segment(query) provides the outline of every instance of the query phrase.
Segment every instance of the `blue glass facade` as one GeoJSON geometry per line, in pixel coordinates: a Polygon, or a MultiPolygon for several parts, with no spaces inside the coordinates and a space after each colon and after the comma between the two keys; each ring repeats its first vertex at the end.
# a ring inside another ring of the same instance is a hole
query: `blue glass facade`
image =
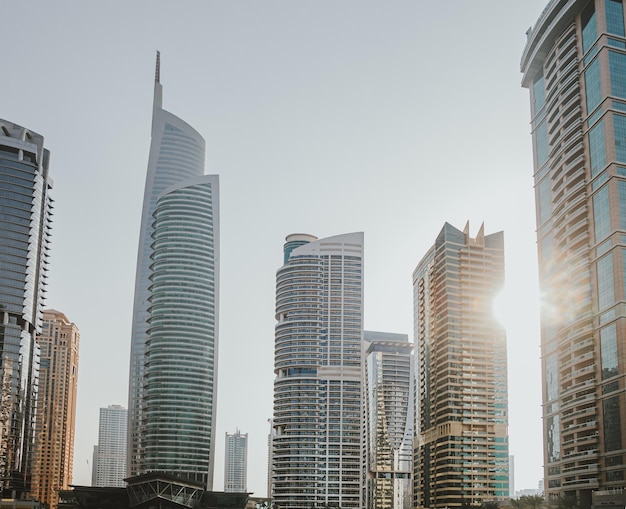
{"type": "Polygon", "coordinates": [[[52,201],[50,197],[51,182],[48,175],[48,151],[43,148],[43,138],[27,129],[0,119],[0,377],[2,384],[0,424],[0,483],[3,497],[11,497],[13,493],[22,496],[30,490],[34,434],[37,379],[39,362],[39,350],[35,340],[36,333],[41,330],[45,288],[47,276],[52,201]]]}

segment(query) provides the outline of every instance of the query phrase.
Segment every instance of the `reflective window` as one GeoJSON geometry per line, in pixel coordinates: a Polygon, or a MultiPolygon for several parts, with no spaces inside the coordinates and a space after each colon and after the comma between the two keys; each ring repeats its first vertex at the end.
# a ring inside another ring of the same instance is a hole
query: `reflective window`
{"type": "Polygon", "coordinates": [[[614,35],[623,36],[625,35],[624,30],[624,24],[622,0],[605,0],[606,22],[607,28],[607,32],[614,35]]]}
{"type": "Polygon", "coordinates": [[[606,185],[596,193],[593,197],[594,223],[595,235],[595,243],[599,242],[609,235],[610,229],[609,201],[608,192],[608,188],[606,185]]]}
{"type": "Polygon", "coordinates": [[[604,434],[605,450],[608,451],[617,450],[621,449],[621,423],[619,411],[619,395],[603,400],[604,428],[604,434]]]}
{"type": "Polygon", "coordinates": [[[620,224],[620,228],[626,230],[626,181],[622,180],[618,180],[618,194],[619,208],[620,224]]]}
{"type": "Polygon", "coordinates": [[[542,75],[536,79],[533,85],[533,113],[535,114],[544,106],[545,102],[545,83],[544,76],[542,75]]]}
{"type": "Polygon", "coordinates": [[[545,377],[547,400],[550,401],[556,399],[558,396],[558,380],[557,357],[556,353],[550,355],[546,357],[545,366],[546,374],[545,372],[545,377]]]}
{"type": "Polygon", "coordinates": [[[615,322],[609,326],[601,330],[600,339],[601,337],[601,354],[602,378],[603,380],[618,374],[618,357],[617,348],[616,327],[615,322]]]}
{"type": "Polygon", "coordinates": [[[582,32],[583,46],[583,53],[586,53],[587,51],[595,41],[597,37],[596,26],[595,6],[593,2],[590,2],[588,6],[584,10],[581,16],[581,20],[583,28],[582,32]]]}
{"type": "Polygon", "coordinates": [[[546,162],[548,155],[548,143],[547,122],[542,122],[537,128],[535,132],[535,140],[537,163],[537,167],[541,166],[546,162]]]}
{"type": "Polygon", "coordinates": [[[613,51],[609,51],[609,64],[610,72],[611,94],[620,98],[626,98],[626,55],[624,54],[613,51]]]}
{"type": "Polygon", "coordinates": [[[542,224],[549,219],[552,211],[551,195],[550,184],[550,178],[544,178],[539,184],[539,203],[540,209],[539,213],[540,217],[540,223],[542,224]]]}
{"type": "Polygon", "coordinates": [[[591,176],[594,177],[603,169],[606,164],[605,141],[603,120],[600,120],[589,132],[590,161],[591,163],[591,176]]]}
{"type": "Polygon", "coordinates": [[[553,463],[560,460],[560,439],[559,416],[557,415],[548,417],[547,422],[547,439],[548,459],[548,463],[553,463]]]}
{"type": "Polygon", "coordinates": [[[615,155],[617,161],[622,162],[626,162],[626,117],[618,114],[613,114],[614,129],[615,155]]]}
{"type": "Polygon", "coordinates": [[[586,90],[587,112],[590,113],[598,106],[601,101],[601,87],[599,69],[599,60],[597,57],[589,66],[585,72],[585,86],[586,90]]]}
{"type": "Polygon", "coordinates": [[[610,254],[598,260],[597,265],[598,301],[599,309],[603,309],[613,304],[615,300],[614,292],[613,275],[612,255],[610,254]]]}

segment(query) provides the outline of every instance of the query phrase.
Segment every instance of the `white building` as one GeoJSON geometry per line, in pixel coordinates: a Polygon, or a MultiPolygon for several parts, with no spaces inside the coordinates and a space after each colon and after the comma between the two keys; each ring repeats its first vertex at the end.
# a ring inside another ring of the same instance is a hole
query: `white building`
{"type": "Polygon", "coordinates": [[[307,509],[326,505],[346,508],[361,508],[361,469],[362,455],[361,432],[361,354],[363,331],[363,233],[351,233],[323,239],[303,234],[288,235],[284,248],[284,265],[278,269],[276,279],[275,372],[274,392],[273,501],[281,507],[292,509],[307,509]]]}
{"type": "Polygon", "coordinates": [[[248,434],[243,434],[237,429],[234,434],[225,433],[225,457],[224,488],[224,492],[242,493],[247,492],[247,462],[248,434]]]}
{"type": "Polygon", "coordinates": [[[126,476],[127,419],[128,415],[127,409],[119,405],[110,405],[106,408],[100,408],[98,442],[97,449],[94,449],[94,464],[95,477],[92,481],[93,486],[108,487],[125,487],[123,480],[126,476]]]}

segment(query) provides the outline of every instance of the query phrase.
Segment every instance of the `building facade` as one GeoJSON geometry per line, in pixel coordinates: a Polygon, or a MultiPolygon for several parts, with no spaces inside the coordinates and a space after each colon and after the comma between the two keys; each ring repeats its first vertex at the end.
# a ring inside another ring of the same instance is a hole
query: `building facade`
{"type": "Polygon", "coordinates": [[[364,508],[369,509],[412,509],[413,429],[413,370],[412,345],[405,334],[364,331],[364,375],[363,379],[364,409],[364,477],[363,486],[364,508]]]}
{"type": "Polygon", "coordinates": [[[280,508],[305,509],[327,505],[345,508],[361,508],[361,468],[362,456],[361,433],[361,353],[363,333],[363,233],[352,233],[322,239],[302,234],[289,235],[284,246],[284,263],[276,274],[275,379],[274,385],[273,448],[273,500],[280,508]]]}
{"type": "Polygon", "coordinates": [[[212,486],[215,431],[216,376],[219,263],[219,188],[217,175],[205,175],[183,181],[165,190],[158,199],[154,213],[149,318],[146,347],[144,393],[145,416],[142,434],[143,454],[143,472],[158,471],[212,486]]]}
{"type": "Polygon", "coordinates": [[[44,147],[43,137],[23,127],[0,119],[0,268],[0,380],[0,487],[2,498],[23,498],[31,487],[39,351],[36,341],[36,334],[41,331],[45,289],[47,280],[52,202],[50,195],[52,184],[48,170],[50,153],[44,147]]]}
{"type": "Polygon", "coordinates": [[[493,312],[493,301],[504,285],[504,252],[502,231],[486,236],[482,225],[475,239],[469,236],[469,224],[461,231],[446,223],[433,246],[417,265],[413,275],[415,331],[415,396],[416,414],[414,502],[416,508],[450,508],[508,499],[508,460],[507,348],[504,327],[496,321],[493,312]]]}
{"type": "Polygon", "coordinates": [[[234,434],[225,433],[225,460],[224,483],[224,492],[239,493],[247,492],[247,461],[248,439],[248,434],[243,434],[238,429],[234,434]]]}
{"type": "Polygon", "coordinates": [[[218,319],[217,304],[219,252],[218,177],[205,175],[205,140],[190,125],[162,108],[162,87],[160,83],[160,57],[157,53],[151,140],[140,231],[133,315],[129,387],[128,475],[133,476],[155,470],[174,473],[196,480],[201,478],[210,491],[213,480],[215,393],[218,319]],[[158,433],[168,434],[159,453],[154,443],[158,433]],[[176,363],[166,355],[175,353],[181,355],[176,363]],[[173,388],[176,383],[183,384],[177,393],[173,388]],[[182,405],[189,406],[188,411],[179,411],[182,405]],[[167,275],[166,266],[173,270],[167,275]],[[194,353],[202,354],[192,359],[194,353]]]}
{"type": "Polygon", "coordinates": [[[36,420],[36,434],[31,494],[35,499],[49,505],[50,509],[56,509],[58,502],[58,489],[68,489],[72,479],[76,410],[80,334],[76,325],[68,320],[65,314],[55,310],[44,310],[42,332],[37,337],[40,353],[39,381],[36,420]]]}
{"type": "Polygon", "coordinates": [[[94,466],[95,476],[92,480],[93,486],[102,487],[124,487],[126,475],[128,410],[121,405],[110,405],[105,408],[100,408],[99,417],[98,445],[94,450],[94,466]]]}
{"type": "Polygon", "coordinates": [[[548,498],[561,495],[577,497],[582,508],[592,505],[592,491],[623,487],[625,482],[626,368],[626,53],[624,10],[621,0],[552,0],[540,15],[534,27],[527,32],[527,43],[521,59],[522,85],[530,90],[540,285],[543,298],[541,322],[541,344],[545,491],[548,498]]]}

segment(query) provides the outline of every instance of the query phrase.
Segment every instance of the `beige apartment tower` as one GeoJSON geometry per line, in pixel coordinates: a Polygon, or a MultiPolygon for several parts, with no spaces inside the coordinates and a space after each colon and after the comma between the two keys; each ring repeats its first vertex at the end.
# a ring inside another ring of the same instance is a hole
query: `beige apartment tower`
{"type": "Polygon", "coordinates": [[[502,231],[485,236],[483,225],[475,238],[469,236],[469,223],[462,231],[446,223],[431,248],[418,264],[413,275],[415,330],[415,401],[416,409],[414,451],[414,508],[448,509],[472,506],[477,507],[486,502],[509,500],[508,410],[507,397],[507,355],[505,330],[494,318],[493,301],[504,286],[504,241],[502,231]]]}
{"type": "Polygon", "coordinates": [[[65,314],[55,310],[44,310],[42,332],[36,337],[40,350],[39,391],[37,401],[36,433],[32,489],[33,498],[49,505],[51,509],[56,509],[58,502],[58,489],[69,489],[72,479],[76,402],[80,336],[77,326],[68,320],[65,314]]]}
{"type": "Polygon", "coordinates": [[[592,506],[594,496],[624,488],[626,481],[626,124],[626,35],[622,0],[552,0],[539,15],[537,22],[527,33],[527,43],[521,59],[522,83],[530,92],[539,269],[542,298],[541,341],[545,494],[549,498],[568,496],[576,499],[581,508],[592,506]]]}

